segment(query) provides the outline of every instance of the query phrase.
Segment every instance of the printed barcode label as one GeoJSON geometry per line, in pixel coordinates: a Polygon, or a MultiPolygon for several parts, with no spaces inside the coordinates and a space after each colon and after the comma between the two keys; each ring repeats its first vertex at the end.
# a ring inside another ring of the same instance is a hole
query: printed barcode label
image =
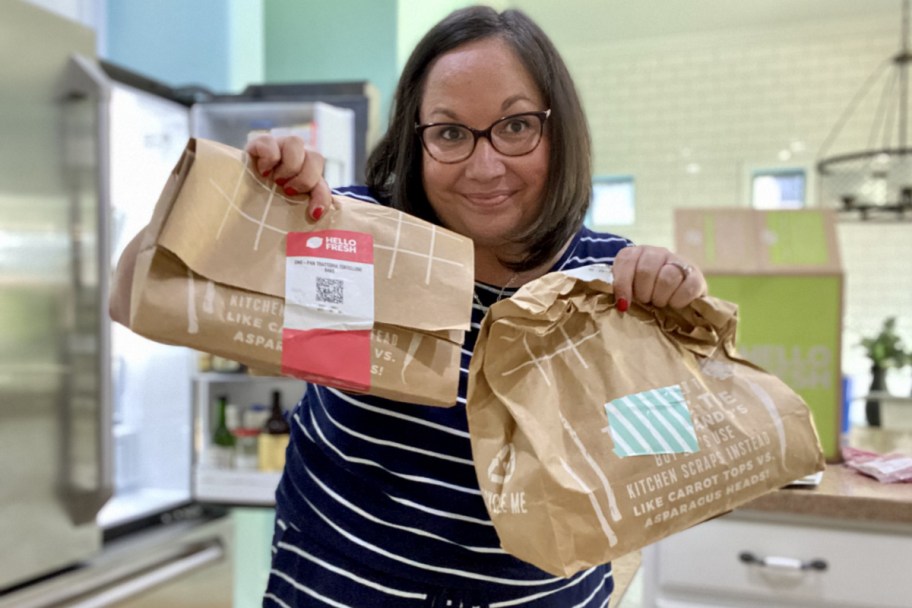
{"type": "Polygon", "coordinates": [[[344,281],[330,278],[316,277],[316,298],[317,302],[341,305],[344,305],[344,281]]]}
{"type": "Polygon", "coordinates": [[[332,230],[310,233],[289,233],[286,247],[286,299],[284,327],[295,330],[326,329],[349,330],[372,329],[374,317],[373,239],[369,233],[332,230]]]}
{"type": "Polygon", "coordinates": [[[282,373],[310,381],[355,391],[365,391],[371,387],[371,332],[374,321],[374,289],[373,236],[368,233],[339,230],[324,230],[307,233],[291,233],[287,234],[284,324],[282,331],[282,373]]]}

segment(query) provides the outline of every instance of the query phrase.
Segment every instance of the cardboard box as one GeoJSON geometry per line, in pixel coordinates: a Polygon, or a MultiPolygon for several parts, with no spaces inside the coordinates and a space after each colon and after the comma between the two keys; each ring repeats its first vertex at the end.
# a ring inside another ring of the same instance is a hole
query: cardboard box
{"type": "Polygon", "coordinates": [[[747,359],[778,376],[806,401],[813,414],[826,458],[830,461],[839,460],[842,407],[841,350],[844,278],[835,231],[836,212],[825,210],[766,211],[738,208],[705,208],[675,210],[675,250],[700,267],[706,276],[711,295],[739,305],[738,350],[747,359]]]}

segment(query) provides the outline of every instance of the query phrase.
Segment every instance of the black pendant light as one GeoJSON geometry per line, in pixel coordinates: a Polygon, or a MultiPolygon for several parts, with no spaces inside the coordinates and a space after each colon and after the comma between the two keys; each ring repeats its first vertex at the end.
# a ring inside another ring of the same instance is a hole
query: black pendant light
{"type": "Polygon", "coordinates": [[[912,220],[912,150],[909,146],[909,67],[912,56],[909,47],[909,0],[902,0],[901,48],[898,54],[885,60],[863,84],[821,146],[818,168],[822,200],[826,206],[838,206],[846,217],[862,219],[912,220]],[[861,101],[883,79],[881,93],[869,136],[867,149],[826,157],[825,155],[861,101]]]}

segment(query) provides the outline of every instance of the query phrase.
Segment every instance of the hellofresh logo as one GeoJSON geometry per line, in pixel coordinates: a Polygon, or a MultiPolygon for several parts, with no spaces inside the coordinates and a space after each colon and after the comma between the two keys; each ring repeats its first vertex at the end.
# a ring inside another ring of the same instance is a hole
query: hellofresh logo
{"type": "Polygon", "coordinates": [[[322,246],[323,242],[323,238],[316,236],[311,236],[306,241],[306,247],[310,249],[318,249],[322,246]]]}
{"type": "Polygon", "coordinates": [[[345,238],[333,236],[330,236],[325,238],[325,248],[328,250],[345,253],[357,254],[357,241],[353,238],[345,238]]]}

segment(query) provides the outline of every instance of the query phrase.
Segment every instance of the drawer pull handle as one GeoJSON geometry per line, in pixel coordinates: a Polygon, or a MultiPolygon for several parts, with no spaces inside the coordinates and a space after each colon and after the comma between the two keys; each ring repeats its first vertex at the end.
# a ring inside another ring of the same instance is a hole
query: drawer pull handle
{"type": "Polygon", "coordinates": [[[746,551],[739,554],[740,561],[744,563],[765,567],[798,570],[813,570],[824,571],[828,569],[828,565],[826,561],[822,559],[816,559],[803,561],[795,558],[772,556],[760,557],[751,552],[746,551]]]}

